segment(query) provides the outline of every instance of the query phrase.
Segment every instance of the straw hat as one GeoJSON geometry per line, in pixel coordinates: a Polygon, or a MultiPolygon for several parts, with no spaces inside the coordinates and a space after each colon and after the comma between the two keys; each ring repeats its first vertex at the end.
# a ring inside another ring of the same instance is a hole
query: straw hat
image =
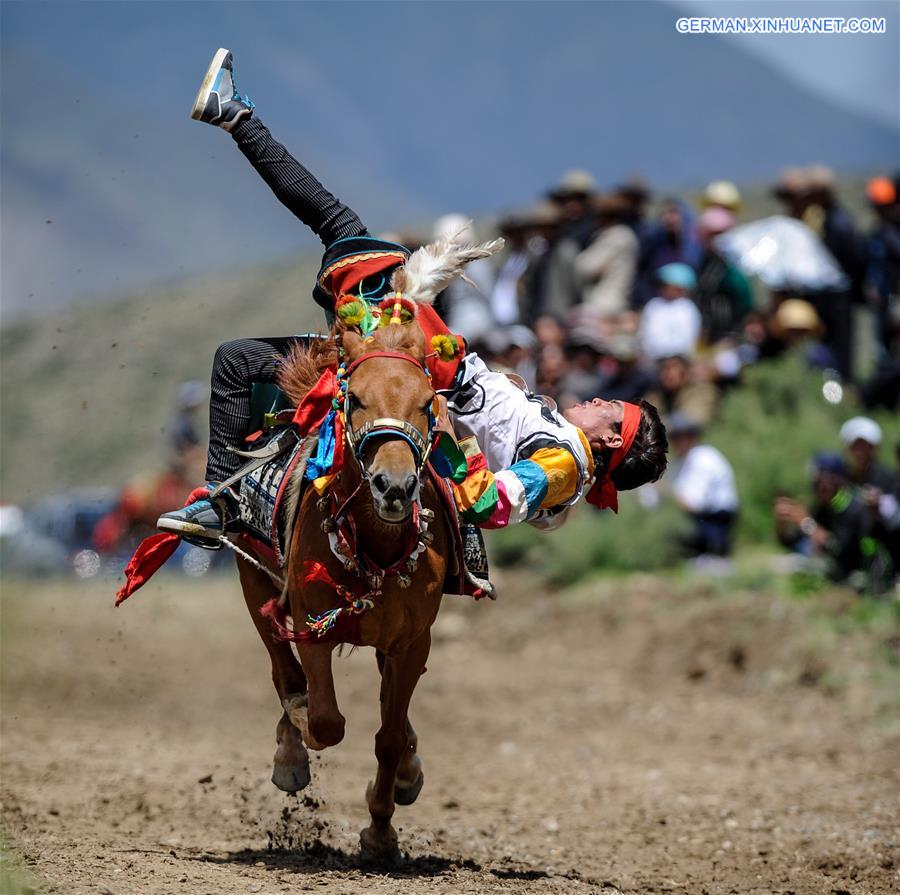
{"type": "Polygon", "coordinates": [[[720,180],[709,183],[701,196],[701,207],[706,208],[718,206],[735,213],[741,208],[742,202],[740,193],[736,185],[729,181],[720,180]]]}
{"type": "Polygon", "coordinates": [[[815,309],[809,302],[799,299],[787,299],[780,304],[772,320],[772,328],[775,335],[782,336],[789,332],[802,332],[818,336],[822,334],[823,328],[821,321],[815,309]]]}
{"type": "Polygon", "coordinates": [[[572,197],[586,197],[592,195],[596,190],[596,182],[590,173],[581,169],[574,169],[565,173],[558,184],[546,194],[549,199],[560,200],[572,197]]]}

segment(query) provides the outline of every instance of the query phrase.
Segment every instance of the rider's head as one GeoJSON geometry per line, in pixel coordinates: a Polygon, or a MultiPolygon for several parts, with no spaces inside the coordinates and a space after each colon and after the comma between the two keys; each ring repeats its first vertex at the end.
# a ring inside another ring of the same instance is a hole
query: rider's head
{"type": "MultiPolygon", "coordinates": [[[[666,469],[668,444],[665,428],[655,407],[642,399],[637,405],[597,398],[592,401],[570,407],[564,414],[567,420],[580,428],[589,442],[594,456],[596,484],[587,497],[593,503],[598,503],[603,483],[610,482],[616,491],[631,490],[643,484],[658,480],[666,469]]],[[[615,506],[607,484],[604,505],[615,506]]]]}

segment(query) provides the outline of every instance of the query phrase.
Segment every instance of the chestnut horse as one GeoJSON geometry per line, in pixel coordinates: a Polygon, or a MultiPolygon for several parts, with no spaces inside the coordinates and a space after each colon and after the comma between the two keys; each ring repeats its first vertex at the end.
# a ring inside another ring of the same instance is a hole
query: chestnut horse
{"type": "Polygon", "coordinates": [[[272,780],[280,789],[293,793],[306,787],[310,778],[307,748],[319,750],[341,742],[346,722],[338,707],[332,673],[332,653],[338,642],[374,647],[381,679],[381,726],[374,739],[378,773],[366,793],[372,823],[360,835],[362,854],[379,859],[394,859],[400,854],[391,820],[396,804],[412,804],[424,782],[415,732],[407,717],[410,700],[430,652],[430,629],[439,609],[452,539],[438,495],[424,467],[433,433],[437,403],[427,371],[425,338],[416,322],[384,326],[366,339],[350,329],[314,348],[298,350],[285,362],[280,385],[298,404],[327,363],[336,361],[338,344],[343,348],[342,369],[347,371],[344,406],[346,440],[343,466],[322,495],[310,485],[302,495],[290,538],[284,595],[295,626],[299,664],[288,641],[275,639],[270,622],[260,611],[271,596],[272,584],[263,572],[239,560],[240,577],[247,605],[271,658],[274,683],[284,712],[277,726],[277,743],[272,780]],[[306,619],[326,619],[341,607],[339,622],[319,640],[315,627],[304,631],[306,619]],[[356,548],[337,556],[333,546],[344,525],[350,524],[356,548]]]}

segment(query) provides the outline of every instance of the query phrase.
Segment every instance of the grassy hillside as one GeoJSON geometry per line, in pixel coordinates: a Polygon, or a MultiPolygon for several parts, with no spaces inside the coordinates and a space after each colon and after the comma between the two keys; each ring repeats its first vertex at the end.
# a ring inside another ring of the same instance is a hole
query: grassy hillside
{"type": "Polygon", "coordinates": [[[25,501],[60,488],[82,485],[116,484],[161,465],[166,443],[166,429],[179,383],[191,377],[207,381],[214,349],[223,341],[249,334],[272,335],[320,328],[324,319],[309,294],[319,264],[315,257],[216,277],[202,277],[132,295],[116,303],[79,306],[5,329],[0,335],[2,407],[0,497],[8,501],[25,501]]]}

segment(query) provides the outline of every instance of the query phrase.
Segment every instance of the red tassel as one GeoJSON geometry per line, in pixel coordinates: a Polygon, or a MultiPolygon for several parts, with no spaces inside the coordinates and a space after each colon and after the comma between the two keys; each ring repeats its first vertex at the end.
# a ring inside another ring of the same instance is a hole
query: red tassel
{"type": "Polygon", "coordinates": [[[276,636],[279,640],[286,641],[293,641],[297,642],[301,641],[301,636],[287,627],[287,613],[285,607],[280,604],[280,598],[277,595],[265,603],[260,609],[260,613],[264,618],[268,618],[276,632],[276,636]]]}
{"type": "Polygon", "coordinates": [[[304,583],[308,583],[317,581],[325,583],[334,588],[338,586],[336,581],[332,577],[325,566],[320,561],[310,560],[304,563],[305,570],[304,583]]]}

